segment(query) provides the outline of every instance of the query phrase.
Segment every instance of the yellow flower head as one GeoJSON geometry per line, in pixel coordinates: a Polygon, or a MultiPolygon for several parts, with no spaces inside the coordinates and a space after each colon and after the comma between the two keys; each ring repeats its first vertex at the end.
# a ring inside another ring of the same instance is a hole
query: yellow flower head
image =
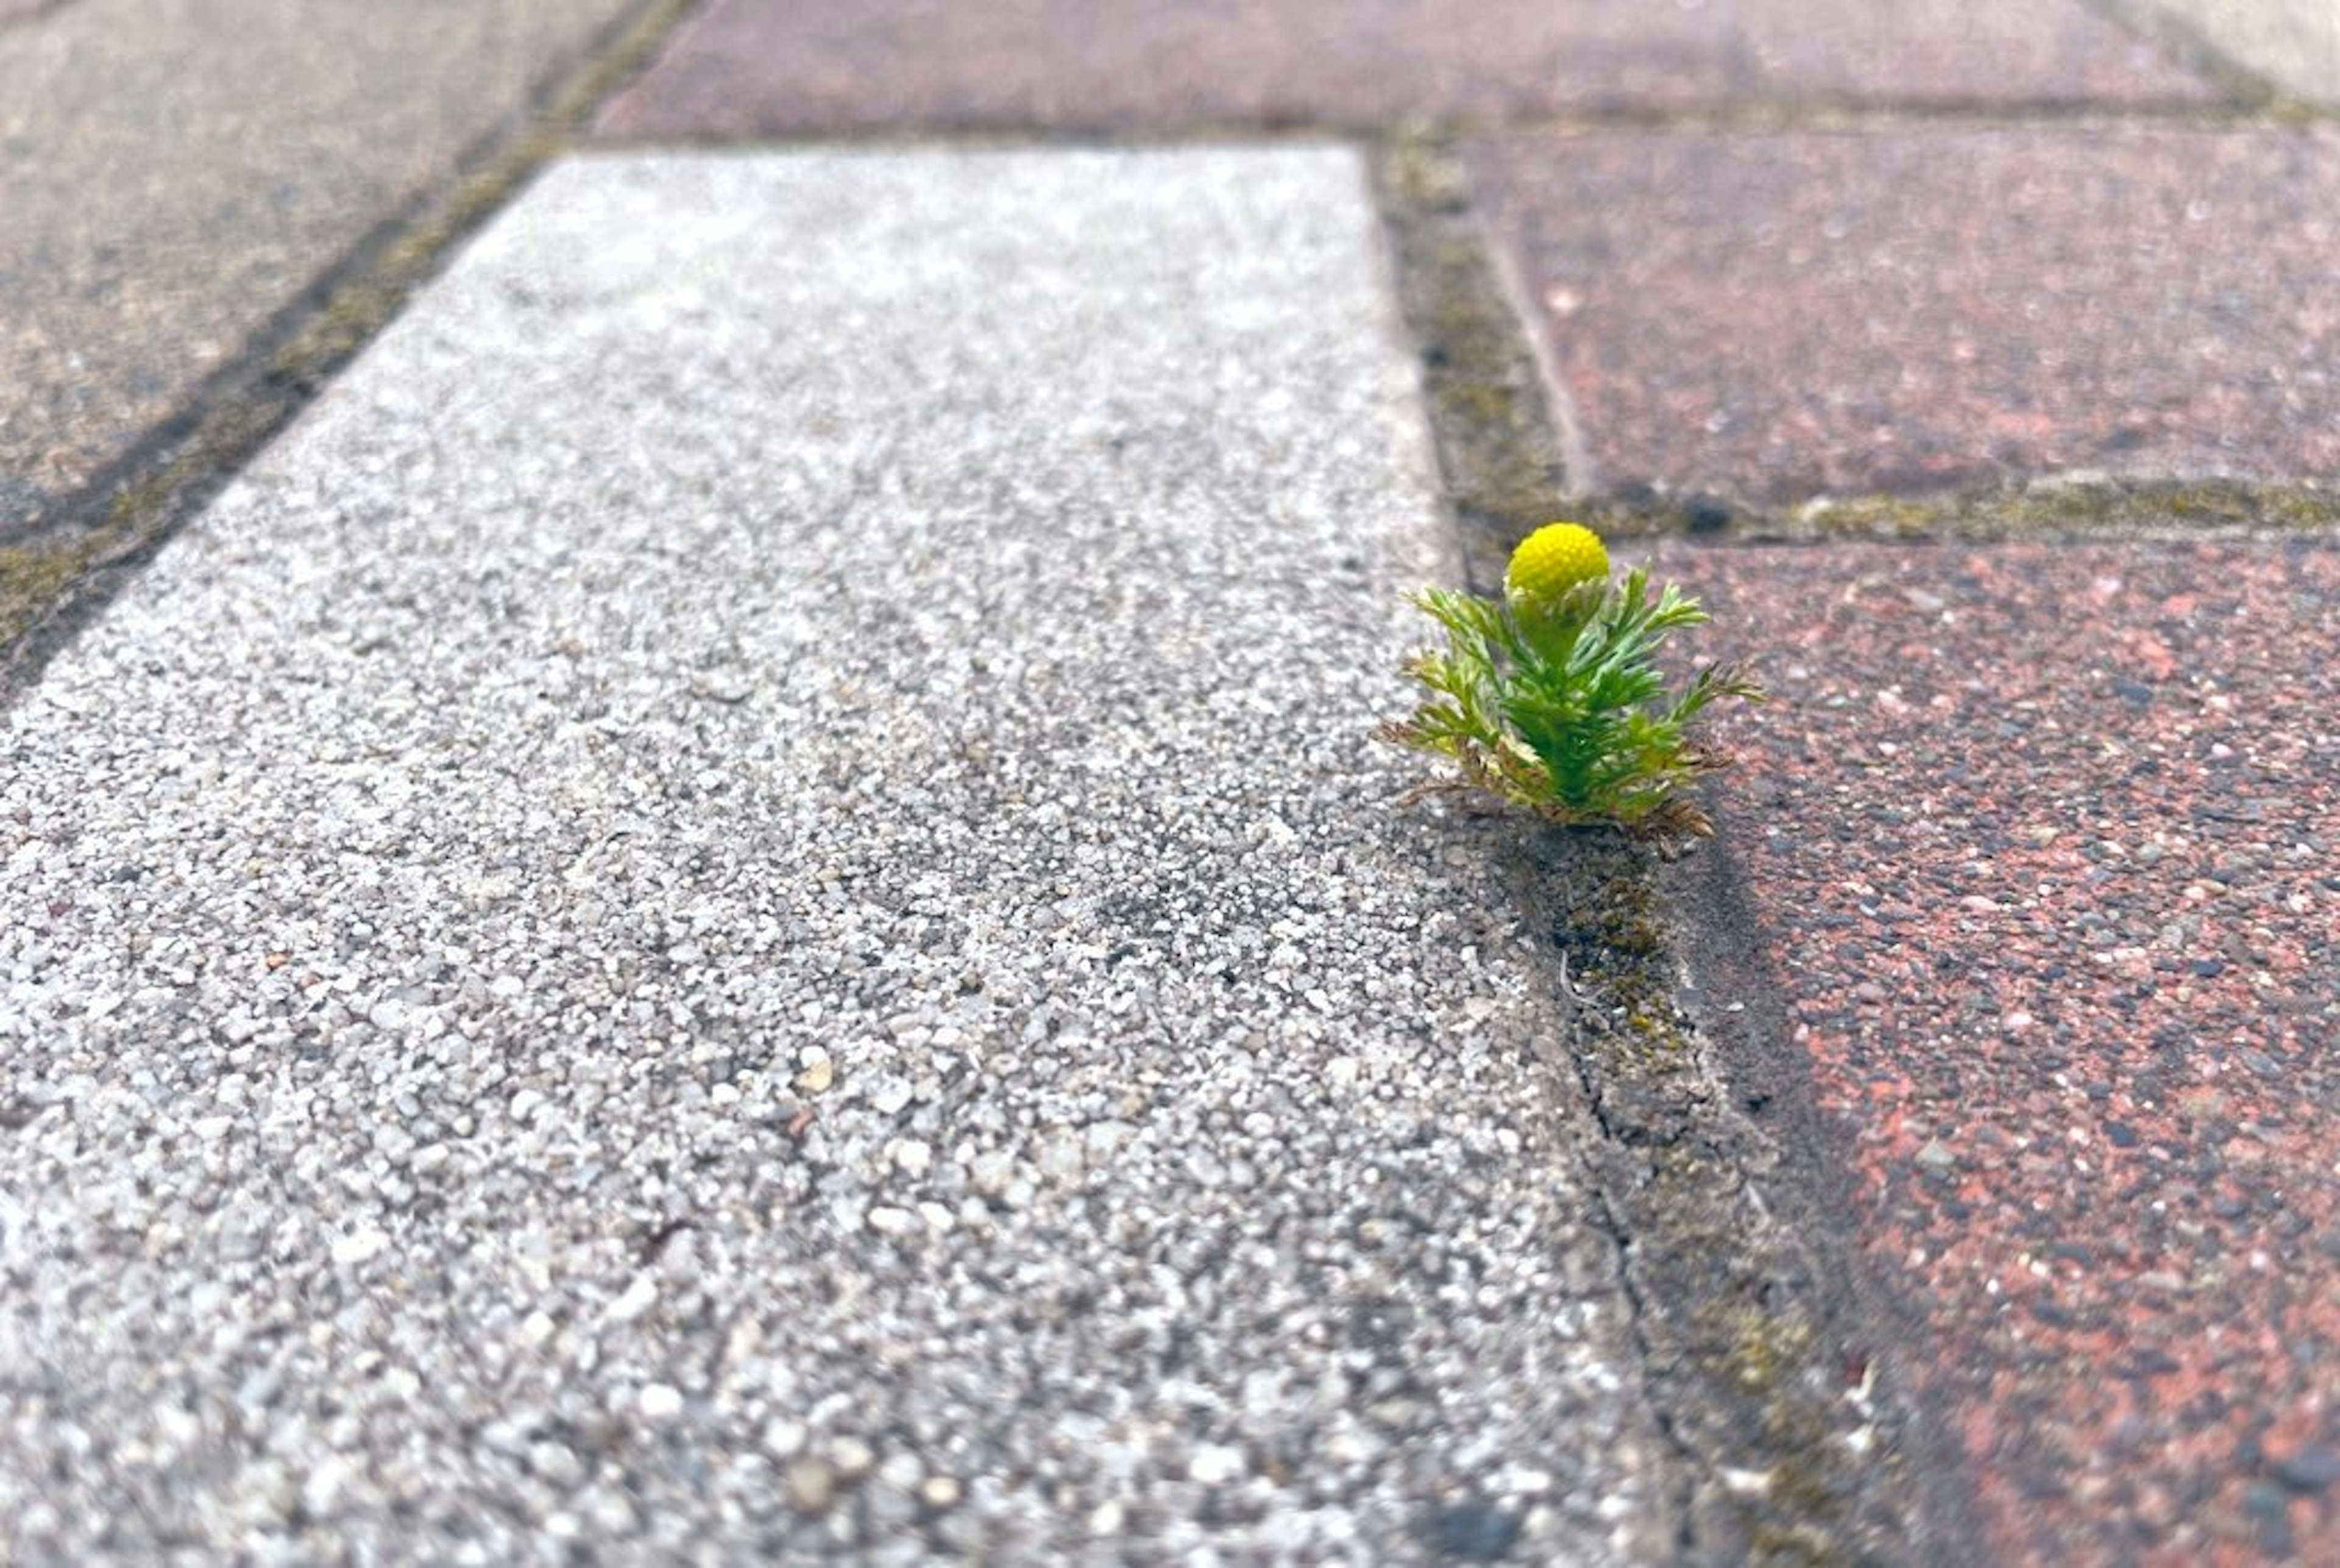
{"type": "Polygon", "coordinates": [[[1608,555],[1599,536],[1584,526],[1571,522],[1553,522],[1536,531],[1519,545],[1510,559],[1505,580],[1507,593],[1514,600],[1528,596],[1553,603],[1581,583],[1607,578],[1610,569],[1608,555]]]}

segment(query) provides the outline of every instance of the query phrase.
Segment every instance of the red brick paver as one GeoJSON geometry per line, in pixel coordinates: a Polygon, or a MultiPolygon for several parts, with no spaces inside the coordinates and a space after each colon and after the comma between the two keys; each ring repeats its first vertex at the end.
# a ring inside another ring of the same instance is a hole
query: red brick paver
{"type": "Polygon", "coordinates": [[[1756,652],[1778,701],[1730,720],[1743,763],[1724,791],[1723,833],[1742,858],[1823,1106],[1854,1128],[1867,1250],[1909,1282],[1924,1333],[1909,1348],[1969,1451],[2000,1561],[2059,1564],[2340,1563],[2340,551],[2304,545],[1700,550],[1673,543],[1662,559],[1717,610],[1713,653],[1756,652]]]}
{"type": "Polygon", "coordinates": [[[1473,163],[1579,424],[1594,491],[1651,482],[1775,502],[1823,494],[1920,489],[2069,470],[2335,479],[2340,468],[2340,132],[2213,131],[2104,126],[1757,135],[1628,134],[1509,139],[1477,148],[1473,163]]]}
{"type": "Polygon", "coordinates": [[[2203,101],[2206,86],[2074,0],[1710,0],[1698,5],[1641,0],[1199,0],[1173,5],[1144,0],[717,0],[680,35],[662,63],[610,107],[603,128],[626,136],[739,135],[903,127],[1165,125],[1203,123],[1365,122],[1409,113],[1497,117],[1578,109],[1813,100],[1948,103],[2203,101]]]}

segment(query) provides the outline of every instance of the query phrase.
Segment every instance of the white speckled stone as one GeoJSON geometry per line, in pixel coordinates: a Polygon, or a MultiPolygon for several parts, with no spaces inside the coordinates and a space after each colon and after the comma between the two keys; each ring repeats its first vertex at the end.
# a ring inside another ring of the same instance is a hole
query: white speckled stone
{"type": "Polygon", "coordinates": [[[1393,664],[1420,631],[1397,596],[1446,566],[1427,446],[1358,157],[1339,147],[588,157],[554,168],[77,642],[0,728],[0,1553],[22,1562],[386,1560],[888,1561],[943,1551],[999,1561],[1420,1557],[1430,1511],[1541,1476],[1521,1561],[1625,1561],[1661,1502],[1608,1244],[1587,1222],[1575,1164],[1589,1121],[1549,1053],[1536,945],[1506,914],[1496,829],[1393,809],[1413,768],[1366,738],[1405,698],[1393,664]]]}

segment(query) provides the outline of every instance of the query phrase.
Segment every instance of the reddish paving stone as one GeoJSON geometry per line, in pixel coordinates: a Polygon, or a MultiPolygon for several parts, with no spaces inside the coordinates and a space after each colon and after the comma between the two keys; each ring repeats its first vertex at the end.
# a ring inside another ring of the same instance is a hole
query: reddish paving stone
{"type": "Polygon", "coordinates": [[[1589,456],[1589,490],[1616,492],[1643,482],[1778,503],[1819,494],[1915,490],[2058,471],[2330,479],[2340,471],[2340,133],[2100,127],[1771,135],[1626,134],[1509,139],[1473,150],[1500,242],[1513,256],[1589,456]]]}
{"type": "Polygon", "coordinates": [[[1035,126],[1119,127],[1205,123],[1367,122],[1409,113],[1498,117],[1573,109],[1819,100],[1944,103],[2206,101],[2209,87],[2075,0],[1581,0],[1566,5],[1503,0],[716,0],[678,36],[660,64],[605,112],[604,129],[626,136],[745,135],[897,127],[1035,126]]]}
{"type": "Polygon", "coordinates": [[[1742,761],[1723,791],[1722,831],[1748,872],[1767,946],[1826,1110],[1853,1125],[1866,1248],[1909,1283],[1923,1329],[1912,1349],[1970,1452],[2000,1560],[2048,1564],[2340,1563],[2340,551],[2301,544],[1700,549],[1674,541],[1660,558],[1718,611],[1709,653],[1755,652],[1778,700],[1726,722],[1742,761]]]}

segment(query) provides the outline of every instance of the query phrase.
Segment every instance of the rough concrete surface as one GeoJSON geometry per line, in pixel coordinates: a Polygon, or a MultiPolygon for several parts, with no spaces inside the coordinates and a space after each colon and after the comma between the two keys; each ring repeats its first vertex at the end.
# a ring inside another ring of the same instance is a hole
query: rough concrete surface
{"type": "Polygon", "coordinates": [[[2330,280],[2340,236],[2340,136],[2329,129],[2226,131],[2099,125],[1990,129],[1919,128],[1844,134],[1522,136],[1478,145],[1471,157],[1496,237],[1518,274],[1584,461],[1572,488],[1598,494],[1651,485],[1775,503],[1821,494],[1912,491],[2070,471],[2332,481],[2340,471],[2340,321],[2330,280]]]}
{"type": "Polygon", "coordinates": [[[2200,36],[2236,63],[2263,74],[2289,92],[2315,104],[2340,104],[2340,6],[2328,0],[2130,0],[2149,6],[2192,27],[2200,36]]]}
{"type": "Polygon", "coordinates": [[[521,109],[628,7],[628,0],[529,0],[385,5],[347,0],[79,0],[0,31],[0,541],[35,523],[180,409],[210,373],[372,230],[451,172],[468,147],[521,109]]]}
{"type": "Polygon", "coordinates": [[[599,1560],[1197,1561],[1195,1556],[1646,1562],[1665,1533],[1663,1445],[1638,1404],[1615,1247],[1590,1224],[1575,1156],[1590,1120],[1552,1028],[1537,946],[1504,913],[1496,839],[1390,809],[1411,769],[1365,736],[1403,699],[1393,661],[1414,637],[1396,594],[1447,567],[1421,421],[1358,157],[1335,149],[1163,154],[612,156],[557,166],[52,666],[0,730],[0,1519],[20,1563],[354,1556],[462,1563],[590,1550],[599,1560]]]}
{"type": "Polygon", "coordinates": [[[1567,5],[1506,0],[1212,0],[1171,6],[1138,0],[715,0],[676,36],[661,65],[611,103],[603,126],[621,136],[724,136],[925,127],[1121,127],[1222,123],[1363,123],[1410,114],[1501,118],[1570,110],[1701,106],[1817,100],[2005,104],[2025,102],[2207,102],[2212,91],[2155,47],[2068,0],[1578,0],[1567,5]]]}
{"type": "Polygon", "coordinates": [[[2333,648],[2340,645],[2340,555],[2325,541],[1662,551],[1661,560],[1715,608],[1714,655],[1758,654],[1776,702],[1722,727],[1742,757],[1720,806],[1823,1109],[1853,1128],[1859,1226],[1873,1256],[1909,1282],[1912,1351],[1966,1446],[2001,1563],[2176,1564],[2340,1562],[2340,739],[2333,648]]]}

